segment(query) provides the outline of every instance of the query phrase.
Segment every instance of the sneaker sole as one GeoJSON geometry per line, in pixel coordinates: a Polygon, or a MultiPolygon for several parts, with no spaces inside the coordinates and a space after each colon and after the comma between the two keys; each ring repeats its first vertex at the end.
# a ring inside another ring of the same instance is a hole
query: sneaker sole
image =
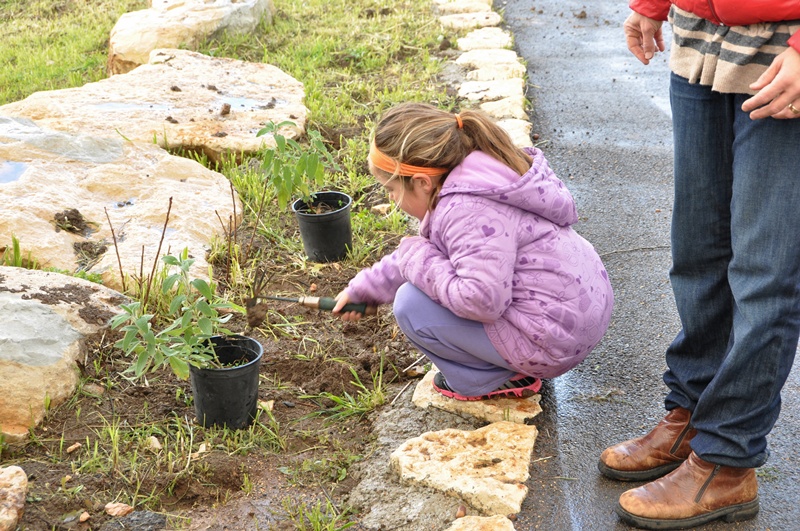
{"type": "Polygon", "coordinates": [[[502,398],[509,398],[513,399],[524,398],[528,398],[536,395],[538,390],[536,391],[528,388],[509,390],[505,390],[502,392],[493,392],[486,395],[470,396],[461,395],[457,393],[440,388],[434,385],[435,390],[444,396],[462,401],[478,401],[502,398]]]}

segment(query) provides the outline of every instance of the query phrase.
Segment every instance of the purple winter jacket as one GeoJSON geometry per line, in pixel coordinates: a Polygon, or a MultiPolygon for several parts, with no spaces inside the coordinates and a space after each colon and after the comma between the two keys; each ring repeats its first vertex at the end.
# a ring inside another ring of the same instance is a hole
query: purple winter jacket
{"type": "Polygon", "coordinates": [[[613,295],[606,270],[593,247],[569,226],[577,221],[576,207],[571,194],[550,168],[542,152],[534,147],[525,150],[534,159],[531,168],[522,176],[496,159],[480,151],[473,152],[448,175],[440,192],[438,205],[422,219],[419,236],[404,238],[396,250],[371,267],[360,272],[350,281],[346,291],[352,301],[382,304],[392,302],[398,287],[409,281],[435,301],[462,318],[482,322],[492,343],[510,366],[521,373],[540,378],[552,378],[564,373],[582,361],[600,341],[609,324],[613,303],[613,295]]]}

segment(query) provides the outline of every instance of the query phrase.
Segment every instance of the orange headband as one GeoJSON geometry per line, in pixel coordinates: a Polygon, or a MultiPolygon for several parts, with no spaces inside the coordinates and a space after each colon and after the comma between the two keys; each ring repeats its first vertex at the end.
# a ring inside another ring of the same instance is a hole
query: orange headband
{"type": "Polygon", "coordinates": [[[398,163],[395,159],[390,158],[378,149],[373,142],[370,147],[369,159],[375,167],[394,175],[395,173],[401,176],[412,176],[416,174],[422,174],[433,177],[441,176],[450,171],[448,168],[439,168],[416,166],[402,163],[398,163]]]}
{"type": "Polygon", "coordinates": [[[463,129],[463,122],[459,114],[456,114],[454,115],[456,120],[458,129],[463,129]]]}

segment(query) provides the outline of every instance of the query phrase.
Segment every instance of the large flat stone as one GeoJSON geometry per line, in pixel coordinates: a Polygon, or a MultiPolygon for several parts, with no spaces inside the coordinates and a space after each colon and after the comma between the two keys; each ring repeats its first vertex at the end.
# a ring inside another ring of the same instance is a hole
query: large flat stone
{"type": "Polygon", "coordinates": [[[452,429],[426,433],[407,441],[390,455],[390,467],[403,481],[420,484],[461,499],[484,516],[517,514],[528,490],[524,483],[529,477],[530,458],[538,432],[536,427],[507,422],[497,422],[473,431],[464,431],[452,429]]]}
{"type": "Polygon", "coordinates": [[[264,145],[274,145],[274,139],[269,135],[257,137],[257,133],[266,122],[292,121],[296,126],[282,128],[281,134],[293,139],[304,133],[308,111],[304,104],[303,84],[273,65],[212,57],[186,50],[160,49],[151,53],[149,62],[127,73],[75,88],[38,92],[21,101],[0,106],[0,115],[29,118],[35,121],[42,127],[60,131],[152,143],[168,149],[183,149],[205,153],[212,161],[218,161],[224,153],[253,153],[264,145]]]}
{"type": "Polygon", "coordinates": [[[497,515],[489,517],[469,516],[455,520],[451,526],[446,529],[446,531],[514,531],[515,527],[507,517],[497,515]]]}
{"type": "Polygon", "coordinates": [[[19,240],[23,255],[37,261],[40,267],[53,267],[73,272],[80,269],[101,274],[106,285],[121,289],[119,258],[123,272],[129,276],[149,276],[160,242],[171,197],[172,208],[161,248],[161,256],[169,250],[174,254],[187,247],[195,260],[193,276],[208,278],[208,264],[205,259],[206,249],[213,238],[224,234],[218,216],[227,223],[236,211],[235,225],[241,217],[242,207],[225,176],[189,159],[172,155],[153,144],[127,142],[119,137],[103,138],[74,135],[42,129],[29,120],[0,117],[0,248],[12,245],[12,236],[19,240]],[[55,220],[56,214],[76,209],[86,224],[85,230],[55,220]]]}
{"type": "Polygon", "coordinates": [[[202,43],[221,34],[236,35],[247,34],[254,30],[263,19],[270,24],[275,10],[272,0],[151,0],[151,8],[122,14],[110,33],[108,66],[109,74],[125,73],[142,64],[148,63],[151,51],[161,48],[179,48],[195,50],[202,43]]]}
{"type": "Polygon", "coordinates": [[[75,361],[85,354],[85,338],[107,327],[109,319],[119,312],[119,305],[126,300],[117,292],[98,284],[60,274],[20,268],[0,266],[0,319],[4,325],[0,329],[0,430],[8,442],[19,442],[26,438],[29,430],[43,419],[48,407],[55,407],[72,396],[78,379],[78,371],[75,361]]]}
{"type": "Polygon", "coordinates": [[[541,395],[538,394],[528,398],[498,398],[489,400],[473,401],[461,401],[446,397],[434,390],[432,385],[432,381],[437,371],[433,369],[418,383],[413,394],[412,400],[415,405],[424,409],[431,407],[454,413],[465,414],[490,422],[507,421],[523,424],[532,424],[534,417],[543,411],[540,405],[541,395]]]}

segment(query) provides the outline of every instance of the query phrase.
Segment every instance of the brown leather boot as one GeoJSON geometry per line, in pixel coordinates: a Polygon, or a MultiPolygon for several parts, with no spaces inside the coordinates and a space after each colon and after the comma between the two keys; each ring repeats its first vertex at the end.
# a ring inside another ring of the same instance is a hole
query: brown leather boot
{"type": "Polygon", "coordinates": [[[626,441],[608,448],[601,454],[598,469],[604,475],[612,479],[627,481],[648,481],[661,477],[678,467],[692,453],[689,443],[696,433],[695,429],[690,426],[691,411],[683,408],[675,408],[669,412],[653,430],[644,436],[626,441]]]}
{"type": "Polygon", "coordinates": [[[644,529],[682,529],[696,526],[721,518],[728,522],[742,521],[755,517],[759,510],[755,469],[716,465],[701,459],[692,452],[688,459],[674,471],[662,478],[634,489],[628,490],[621,495],[616,510],[622,520],[644,529]]]}

